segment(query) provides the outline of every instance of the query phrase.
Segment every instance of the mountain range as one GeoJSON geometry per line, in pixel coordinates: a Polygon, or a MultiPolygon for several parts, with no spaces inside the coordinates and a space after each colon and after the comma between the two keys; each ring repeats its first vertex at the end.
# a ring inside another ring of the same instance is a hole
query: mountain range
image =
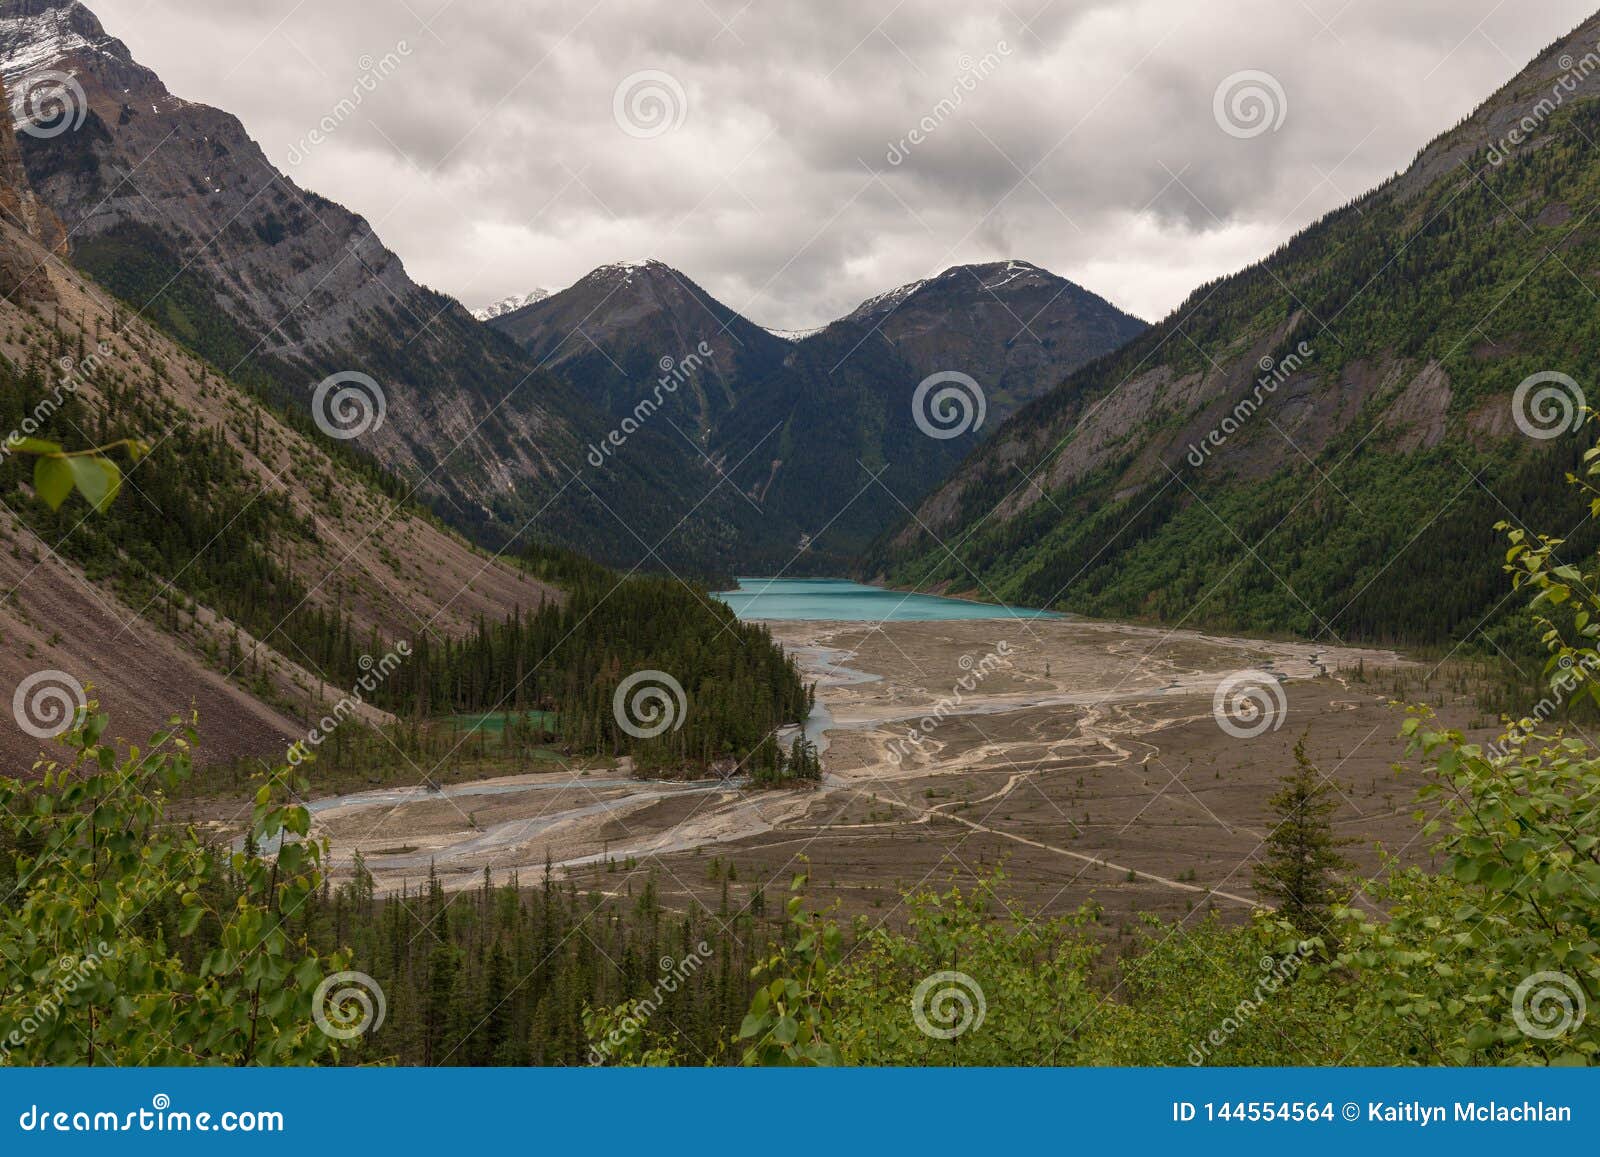
{"type": "Polygon", "coordinates": [[[839,573],[1103,615],[1315,636],[1447,643],[1504,617],[1508,593],[1493,523],[1504,518],[1594,545],[1597,535],[1564,484],[1583,448],[1515,402],[1519,384],[1562,374],[1575,408],[1596,371],[1600,114],[1593,74],[1572,71],[1600,36],[1597,17],[1554,46],[1391,180],[1305,230],[1256,266],[1203,287],[1153,327],[1026,260],[960,265],[876,296],[830,324],[801,334],[768,331],[660,260],[605,264],[559,292],[534,291],[472,315],[454,299],[415,283],[362,217],[299,187],[271,165],[232,115],[175,97],[76,1],[0,2],[0,75],[10,87],[64,71],[84,90],[83,124],[71,133],[7,135],[0,152],[0,345],[14,366],[42,366],[66,350],[108,339],[122,375],[84,388],[86,414],[109,401],[197,465],[202,491],[135,479],[149,497],[117,530],[8,519],[22,648],[7,678],[49,661],[135,698],[141,677],[175,670],[243,751],[292,732],[292,718],[323,697],[319,646],[351,647],[432,626],[449,635],[561,594],[485,553],[536,541],[569,545],[609,563],[690,574],[839,573]],[[356,371],[379,384],[387,410],[357,439],[330,437],[312,404],[320,382],[356,371]],[[66,619],[103,625],[97,653],[70,654],[45,624],[66,619]],[[60,570],[50,606],[24,578],[35,565],[60,570]],[[184,538],[221,526],[226,559],[184,538]],[[161,558],[209,558],[180,583],[161,558]]]}
{"type": "Polygon", "coordinates": [[[567,289],[478,320],[452,298],[417,284],[365,218],[300,186],[272,165],[235,116],[176,96],[77,0],[5,0],[0,5],[0,77],[18,91],[45,74],[69,74],[82,91],[83,123],[69,133],[21,135],[21,156],[33,191],[65,224],[71,260],[127,305],[225,374],[273,401],[308,409],[327,378],[360,374],[378,385],[386,411],[353,443],[446,519],[483,544],[500,547],[529,537],[573,546],[608,562],[720,575],[740,567],[837,568],[902,513],[898,503],[859,500],[874,474],[905,504],[918,499],[985,431],[931,446],[912,423],[908,402],[929,365],[985,376],[988,365],[1005,368],[992,387],[997,417],[1141,328],[1107,303],[1036,269],[1013,283],[947,274],[915,290],[927,308],[884,327],[846,318],[797,347],[745,320],[666,267],[650,264],[631,277],[604,266],[567,289]],[[664,359],[677,366],[704,339],[716,350],[695,382],[596,468],[587,461],[643,395],[654,391],[664,359]]]}
{"type": "Polygon", "coordinates": [[[1566,537],[1573,552],[1595,546],[1594,524],[1565,481],[1583,452],[1570,420],[1600,381],[1600,228],[1593,219],[1600,187],[1600,15],[1550,47],[1465,120],[1426,146],[1405,171],[1308,228],[1258,264],[1196,290],[1171,316],[1019,410],[898,528],[874,545],[864,569],[883,579],[1096,614],[1299,634],[1452,643],[1500,621],[1512,600],[1497,521],[1566,537]]]}
{"type": "Polygon", "coordinates": [[[734,559],[747,570],[839,570],[959,461],[990,428],[1073,369],[1121,345],[1144,329],[1145,324],[1074,284],[1023,260],[959,266],[873,298],[843,318],[799,336],[765,330],[715,298],[684,274],[654,259],[604,265],[561,292],[491,319],[491,326],[519,342],[543,368],[575,386],[587,400],[621,423],[665,380],[671,387],[648,421],[668,429],[680,448],[726,479],[748,508],[734,511],[740,533],[734,559]],[[967,429],[926,432],[919,424],[916,400],[920,383],[941,372],[966,375],[983,402],[967,429]]]}

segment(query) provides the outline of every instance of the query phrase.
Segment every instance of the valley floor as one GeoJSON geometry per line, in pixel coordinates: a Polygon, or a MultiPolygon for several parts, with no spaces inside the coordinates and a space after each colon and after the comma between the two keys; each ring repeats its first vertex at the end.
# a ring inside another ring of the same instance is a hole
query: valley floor
{"type": "Polygon", "coordinates": [[[1368,873],[1378,870],[1377,844],[1409,861],[1424,856],[1412,805],[1418,778],[1395,772],[1402,715],[1378,681],[1379,673],[1421,673],[1392,651],[1256,641],[1071,620],[1000,622],[775,624],[778,638],[807,657],[832,723],[823,760],[828,782],[774,830],[663,859],[672,884],[715,908],[728,864],[734,867],[734,897],[764,886],[776,896],[807,857],[813,896],[874,920],[893,917],[904,890],[973,878],[1003,864],[1009,897],[1029,911],[1062,912],[1092,899],[1104,907],[1108,925],[1122,927],[1141,911],[1177,916],[1208,905],[1244,913],[1254,902],[1249,865],[1273,822],[1268,803],[1302,733],[1311,757],[1340,790],[1336,829],[1355,840],[1351,856],[1368,873]],[[1240,739],[1221,729],[1211,707],[1219,681],[1250,668],[1266,686],[1282,675],[1283,707],[1261,736],[1240,739]],[[1003,650],[1010,666],[992,667],[984,659],[1003,650]],[[971,691],[957,683],[986,670],[971,691]],[[713,873],[704,862],[712,855],[725,862],[713,873]]]}
{"type": "Polygon", "coordinates": [[[719,904],[724,886],[736,907],[763,889],[774,904],[806,857],[813,894],[851,914],[891,917],[905,888],[941,885],[1005,866],[1008,896],[1032,910],[1063,911],[1093,898],[1115,928],[1148,911],[1175,917],[1209,904],[1242,914],[1254,902],[1249,866],[1272,821],[1268,801],[1302,733],[1313,761],[1339,786],[1338,830],[1357,841],[1350,854],[1368,873],[1378,869],[1377,844],[1409,861],[1423,857],[1412,801],[1417,779],[1394,770],[1402,712],[1388,702],[1397,672],[1417,681],[1425,670],[1390,651],[1238,639],[1066,619],[864,623],[777,623],[772,629],[818,683],[819,708],[809,728],[822,745],[825,780],[819,789],[751,792],[727,782],[661,783],[632,780],[627,766],[526,774],[428,789],[378,790],[317,801],[314,829],[332,840],[338,878],[359,849],[380,893],[418,886],[432,865],[450,891],[479,884],[485,868],[535,884],[547,863],[587,888],[622,893],[654,867],[666,902],[719,904]],[[1242,670],[1283,699],[1262,735],[1245,739],[1225,732],[1212,712],[1218,683],[1242,670]]]}

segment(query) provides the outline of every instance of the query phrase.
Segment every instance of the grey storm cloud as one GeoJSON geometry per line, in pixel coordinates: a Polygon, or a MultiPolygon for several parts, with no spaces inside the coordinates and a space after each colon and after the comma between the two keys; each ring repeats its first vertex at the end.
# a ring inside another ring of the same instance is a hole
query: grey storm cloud
{"type": "Polygon", "coordinates": [[[1543,0],[1538,13],[1492,0],[996,0],[785,0],[318,0],[99,0],[90,6],[177,95],[230,109],[296,181],[363,214],[417,278],[474,306],[537,286],[560,287],[607,260],[659,256],[762,324],[798,328],[831,320],[870,295],[960,262],[1022,257],[1071,278],[1147,319],[1165,314],[1197,284],[1251,263],[1311,221],[1387,177],[1588,13],[1593,0],[1543,0]],[[1264,131],[1224,132],[1213,110],[1219,84],[1245,71],[1267,75],[1264,131]],[[359,107],[310,148],[305,137],[366,77],[359,107]]]}

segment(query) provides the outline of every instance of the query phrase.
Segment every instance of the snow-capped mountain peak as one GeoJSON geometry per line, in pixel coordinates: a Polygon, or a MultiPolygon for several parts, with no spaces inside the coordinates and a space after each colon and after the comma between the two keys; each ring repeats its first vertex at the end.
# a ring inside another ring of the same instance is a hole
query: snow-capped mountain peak
{"type": "Polygon", "coordinates": [[[78,26],[81,20],[69,5],[31,13],[19,13],[5,17],[10,42],[0,54],[0,73],[13,85],[36,70],[46,69],[70,54],[80,51],[101,52],[107,39],[102,32],[99,36],[87,36],[78,26]]]}
{"type": "Polygon", "coordinates": [[[473,317],[480,321],[487,321],[545,299],[551,295],[552,291],[544,288],[536,288],[523,295],[514,294],[483,307],[471,311],[473,317]]]}

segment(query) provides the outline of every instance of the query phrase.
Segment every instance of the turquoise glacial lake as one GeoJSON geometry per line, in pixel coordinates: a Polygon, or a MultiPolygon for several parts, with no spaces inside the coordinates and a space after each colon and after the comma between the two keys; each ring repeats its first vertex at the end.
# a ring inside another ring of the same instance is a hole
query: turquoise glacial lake
{"type": "Polygon", "coordinates": [[[739,577],[737,589],[716,594],[743,620],[817,621],[824,620],[875,622],[890,621],[934,621],[1059,618],[1053,612],[1015,608],[922,594],[908,594],[840,579],[772,579],[756,577],[739,577]]]}

